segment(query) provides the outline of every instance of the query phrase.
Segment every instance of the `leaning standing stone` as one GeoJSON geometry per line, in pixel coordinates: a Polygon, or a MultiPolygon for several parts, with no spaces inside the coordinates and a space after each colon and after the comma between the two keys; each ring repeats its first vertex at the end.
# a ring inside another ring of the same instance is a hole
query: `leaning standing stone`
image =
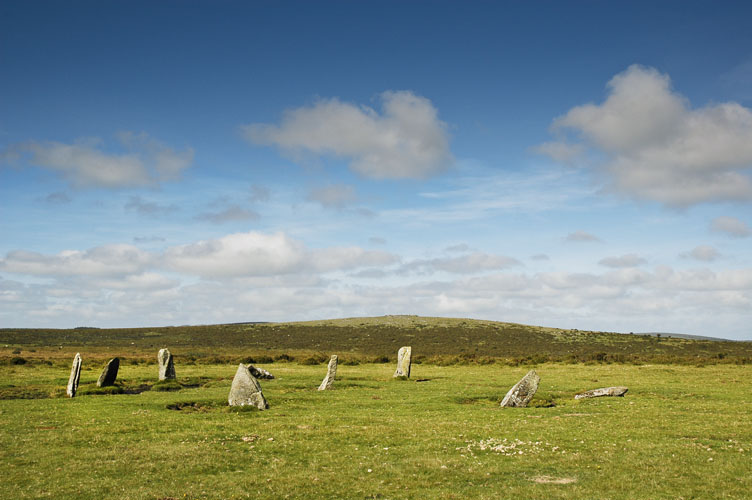
{"type": "Polygon", "coordinates": [[[269,409],[268,403],[264,397],[260,385],[247,366],[241,363],[240,364],[233,380],[228,400],[230,406],[253,406],[261,410],[269,409]]]}
{"type": "Polygon", "coordinates": [[[116,379],[119,367],[119,358],[116,357],[110,360],[105,367],[102,372],[97,382],[97,387],[113,386],[116,379]]]}
{"type": "Polygon", "coordinates": [[[336,376],[337,367],[338,363],[338,355],[332,355],[328,364],[328,368],[327,373],[321,384],[318,388],[319,391],[331,389],[336,376]]]}
{"type": "Polygon", "coordinates": [[[411,363],[411,346],[405,346],[400,348],[398,352],[398,359],[397,368],[395,372],[394,377],[410,377],[411,363]]]}
{"type": "Polygon", "coordinates": [[[502,401],[500,405],[502,407],[526,407],[537,391],[540,380],[540,378],[534,370],[530,370],[520,381],[511,388],[502,401]]]}
{"type": "Polygon", "coordinates": [[[73,360],[71,373],[70,374],[69,381],[67,386],[66,393],[70,398],[75,397],[79,383],[82,362],[80,354],[81,353],[77,353],[73,360]]]}
{"type": "Polygon", "coordinates": [[[253,376],[257,379],[275,379],[274,375],[268,371],[262,368],[256,367],[250,364],[247,366],[253,376]]]}
{"type": "Polygon", "coordinates": [[[159,350],[158,356],[159,370],[159,381],[172,379],[172,380],[176,379],[176,375],[174,366],[173,357],[169,350],[165,348],[159,350]]]}
{"type": "Polygon", "coordinates": [[[588,391],[575,395],[573,399],[581,399],[599,397],[608,396],[623,397],[628,390],[628,388],[623,386],[615,386],[617,387],[612,387],[596,389],[588,391]]]}

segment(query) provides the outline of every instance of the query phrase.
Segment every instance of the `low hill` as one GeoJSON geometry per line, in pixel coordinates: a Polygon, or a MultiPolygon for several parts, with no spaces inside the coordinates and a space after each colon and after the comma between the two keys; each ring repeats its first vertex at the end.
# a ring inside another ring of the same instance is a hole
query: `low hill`
{"type": "Polygon", "coordinates": [[[64,356],[76,351],[110,353],[119,352],[121,356],[151,355],[156,348],[169,347],[178,357],[241,356],[287,354],[291,356],[338,354],[355,359],[374,357],[393,359],[400,346],[411,345],[417,360],[439,357],[481,361],[490,358],[526,360],[632,361],[637,360],[739,360],[743,362],[752,358],[752,343],[650,336],[560,329],[500,322],[453,318],[436,318],[413,316],[383,316],[331,320],[282,323],[244,323],[194,326],[118,329],[79,328],[73,329],[0,329],[0,340],[3,356],[9,356],[11,349],[27,352],[55,348],[64,356]]]}

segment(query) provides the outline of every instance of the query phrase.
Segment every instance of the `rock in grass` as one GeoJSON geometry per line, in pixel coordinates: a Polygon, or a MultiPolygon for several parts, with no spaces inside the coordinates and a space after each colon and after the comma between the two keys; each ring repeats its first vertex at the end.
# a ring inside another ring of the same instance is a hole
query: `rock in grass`
{"type": "Polygon", "coordinates": [[[320,391],[331,389],[336,376],[337,367],[338,363],[338,355],[332,355],[328,364],[327,374],[318,388],[319,392],[320,391]]]}
{"type": "Polygon", "coordinates": [[[628,390],[628,388],[623,386],[614,386],[616,387],[601,388],[583,392],[578,394],[574,396],[574,399],[582,399],[600,397],[608,396],[619,397],[623,397],[628,390]]]}
{"type": "Polygon", "coordinates": [[[80,375],[82,363],[80,353],[77,353],[73,360],[72,367],[66,391],[66,393],[70,398],[75,397],[78,387],[80,379],[80,375]]]}
{"type": "Polygon", "coordinates": [[[230,406],[253,406],[261,410],[269,409],[268,403],[264,397],[260,385],[247,366],[241,363],[234,377],[229,395],[228,400],[230,406]]]}
{"type": "Polygon", "coordinates": [[[165,348],[159,350],[158,356],[159,370],[159,381],[168,380],[176,380],[176,375],[174,366],[173,357],[169,350],[165,348]]]}
{"type": "Polygon", "coordinates": [[[410,378],[411,362],[411,346],[405,346],[400,348],[398,352],[398,357],[397,368],[394,375],[395,378],[399,377],[403,377],[410,378]]]}
{"type": "Polygon", "coordinates": [[[275,379],[274,375],[268,371],[262,368],[256,367],[250,364],[249,363],[248,367],[252,375],[257,379],[275,379]]]}
{"type": "Polygon", "coordinates": [[[526,407],[537,391],[540,380],[540,378],[534,370],[530,370],[521,380],[510,389],[500,404],[501,407],[526,407]]]}
{"type": "Polygon", "coordinates": [[[119,358],[116,357],[110,360],[105,367],[102,372],[97,382],[97,386],[100,387],[113,386],[117,377],[119,366],[119,358]]]}

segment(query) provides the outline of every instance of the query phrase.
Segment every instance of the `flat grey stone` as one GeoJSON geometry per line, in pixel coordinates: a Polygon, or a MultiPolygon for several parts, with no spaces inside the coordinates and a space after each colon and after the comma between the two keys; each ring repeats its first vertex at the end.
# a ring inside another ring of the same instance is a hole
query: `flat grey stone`
{"type": "Polygon", "coordinates": [[[327,390],[331,389],[336,376],[337,367],[338,363],[338,355],[332,355],[328,364],[327,374],[318,388],[319,391],[327,390]]]}
{"type": "Polygon", "coordinates": [[[252,375],[257,379],[275,379],[274,375],[268,371],[262,368],[253,366],[254,365],[249,364],[248,367],[252,375]]]}
{"type": "Polygon", "coordinates": [[[77,353],[74,358],[70,375],[69,380],[67,386],[66,393],[70,398],[75,397],[79,383],[82,363],[80,353],[77,353]]]}
{"type": "Polygon", "coordinates": [[[105,367],[102,372],[97,382],[97,387],[103,387],[110,386],[114,385],[118,373],[119,367],[119,358],[116,357],[110,360],[105,367]]]}
{"type": "Polygon", "coordinates": [[[268,403],[264,397],[260,385],[247,366],[241,363],[234,377],[228,399],[229,406],[253,406],[261,410],[269,409],[268,403]]]}
{"type": "Polygon", "coordinates": [[[173,359],[173,356],[168,349],[164,348],[159,351],[158,355],[159,371],[159,380],[172,380],[176,379],[176,376],[173,359]]]}
{"type": "Polygon", "coordinates": [[[628,390],[628,388],[623,386],[616,386],[614,387],[601,388],[588,391],[575,395],[573,399],[582,399],[600,397],[608,396],[611,397],[623,397],[628,390]]]}
{"type": "Polygon", "coordinates": [[[540,380],[540,378],[534,370],[530,370],[521,380],[510,389],[500,404],[501,407],[526,407],[537,391],[540,380]]]}
{"type": "Polygon", "coordinates": [[[405,377],[409,378],[411,369],[411,346],[404,346],[398,350],[398,357],[397,368],[395,372],[394,377],[405,377]]]}

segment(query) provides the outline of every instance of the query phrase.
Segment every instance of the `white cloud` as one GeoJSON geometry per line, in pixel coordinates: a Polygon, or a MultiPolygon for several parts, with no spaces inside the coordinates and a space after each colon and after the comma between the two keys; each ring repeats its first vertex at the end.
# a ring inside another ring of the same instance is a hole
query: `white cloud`
{"type": "Polygon", "coordinates": [[[626,254],[618,257],[608,257],[599,261],[599,264],[605,266],[615,268],[627,268],[640,266],[646,263],[645,259],[635,254],[626,254]]]}
{"type": "Polygon", "coordinates": [[[312,189],[308,196],[308,200],[316,202],[327,208],[332,208],[341,209],[357,201],[358,197],[354,187],[349,185],[341,184],[335,184],[327,186],[312,189]]]}
{"type": "Polygon", "coordinates": [[[131,245],[120,244],[96,247],[86,251],[67,250],[54,255],[45,255],[34,252],[19,250],[9,252],[4,259],[0,259],[0,270],[12,273],[46,277],[53,276],[120,276],[128,274],[140,273],[153,263],[153,256],[131,245]]]}
{"type": "Polygon", "coordinates": [[[720,257],[720,253],[714,247],[706,245],[701,245],[696,247],[689,252],[683,253],[681,256],[685,258],[689,258],[701,261],[709,262],[717,259],[720,257]]]}
{"type": "Polygon", "coordinates": [[[752,228],[746,223],[738,218],[726,216],[722,216],[714,219],[711,223],[710,227],[712,231],[724,233],[735,238],[744,238],[752,235],[752,228]]]}
{"type": "Polygon", "coordinates": [[[566,151],[586,145],[605,157],[603,168],[612,188],[618,192],[641,199],[656,201],[669,206],[684,207],[704,202],[752,200],[752,180],[749,175],[752,164],[752,110],[732,102],[692,109],[686,98],[671,89],[669,77],[652,68],[633,65],[608,82],[609,94],[603,104],[588,104],[576,107],[554,121],[552,128],[558,134],[572,129],[577,135],[575,144],[564,140],[542,145],[538,149],[554,157],[561,157],[557,150],[566,151]]]}
{"type": "Polygon", "coordinates": [[[48,169],[61,175],[75,187],[84,188],[88,187],[119,188],[154,185],[160,182],[177,178],[193,161],[193,150],[176,151],[142,134],[121,133],[119,139],[126,151],[112,152],[105,151],[101,140],[96,138],[81,139],[72,144],[50,141],[42,142],[32,141],[12,146],[16,159],[28,153],[28,164],[48,169]]]}
{"type": "Polygon", "coordinates": [[[601,242],[600,238],[587,232],[580,230],[570,233],[566,236],[565,241],[572,242],[601,242]]]}
{"type": "Polygon", "coordinates": [[[364,176],[379,179],[424,178],[443,172],[453,163],[446,124],[438,118],[438,111],[429,100],[408,91],[388,91],[380,95],[383,111],[382,115],[372,108],[343,102],[335,98],[319,100],[311,106],[288,110],[285,114],[280,125],[254,124],[242,126],[243,135],[256,144],[273,145],[292,153],[306,151],[320,155],[332,155],[349,159],[350,169],[364,176]]]}
{"type": "Polygon", "coordinates": [[[396,262],[397,258],[391,254],[379,251],[367,251],[357,247],[334,247],[312,250],[307,248],[300,242],[291,238],[283,233],[269,234],[254,232],[231,234],[218,239],[200,241],[195,243],[169,248],[164,254],[164,264],[170,269],[211,279],[251,276],[267,276],[300,273],[323,273],[369,266],[390,264],[396,262]]]}

